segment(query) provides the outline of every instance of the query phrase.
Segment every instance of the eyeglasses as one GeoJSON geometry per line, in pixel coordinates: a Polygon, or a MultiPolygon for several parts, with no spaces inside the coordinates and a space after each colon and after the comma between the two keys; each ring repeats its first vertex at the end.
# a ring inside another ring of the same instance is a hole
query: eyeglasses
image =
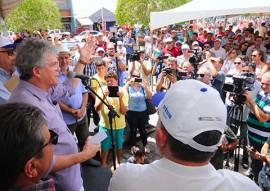
{"type": "Polygon", "coordinates": [[[257,55],[251,55],[251,57],[257,57],[257,55]]]}
{"type": "Polygon", "coordinates": [[[234,64],[236,64],[240,65],[242,63],[240,62],[234,62],[234,64]]]}
{"type": "Polygon", "coordinates": [[[7,56],[13,56],[16,50],[14,49],[6,49],[8,50],[0,51],[1,52],[5,52],[9,55],[7,56]]]}
{"type": "MultiPolygon", "coordinates": [[[[56,145],[58,142],[58,136],[54,131],[50,130],[49,131],[50,135],[50,139],[48,143],[45,144],[39,149],[32,154],[31,157],[28,158],[31,158],[36,155],[47,146],[51,144],[56,145]]],[[[26,161],[27,162],[29,159],[26,161]]]]}
{"type": "Polygon", "coordinates": [[[199,74],[197,75],[203,78],[205,75],[206,74],[199,74]]]}
{"type": "Polygon", "coordinates": [[[270,84],[268,83],[263,83],[261,82],[262,87],[264,85],[265,86],[269,86],[270,84]]]}
{"type": "Polygon", "coordinates": [[[254,63],[245,63],[244,62],[243,67],[250,66],[255,68],[256,66],[256,64],[254,63]]]}

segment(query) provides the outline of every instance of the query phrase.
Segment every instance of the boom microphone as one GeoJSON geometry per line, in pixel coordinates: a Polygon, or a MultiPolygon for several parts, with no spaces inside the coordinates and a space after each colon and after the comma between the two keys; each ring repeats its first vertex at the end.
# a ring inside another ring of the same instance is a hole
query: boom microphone
{"type": "Polygon", "coordinates": [[[69,79],[70,78],[78,78],[82,80],[86,80],[90,79],[91,81],[92,78],[88,76],[80,74],[77,74],[73,71],[69,71],[67,75],[69,79]]]}

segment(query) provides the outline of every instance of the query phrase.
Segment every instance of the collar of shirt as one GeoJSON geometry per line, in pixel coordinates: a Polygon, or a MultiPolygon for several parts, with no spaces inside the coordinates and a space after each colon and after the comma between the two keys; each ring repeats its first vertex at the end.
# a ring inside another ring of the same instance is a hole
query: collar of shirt
{"type": "Polygon", "coordinates": [[[50,179],[46,181],[40,181],[40,182],[36,184],[23,187],[19,188],[10,189],[9,191],[55,191],[55,184],[53,179],[50,179]]]}
{"type": "Polygon", "coordinates": [[[19,84],[20,87],[22,85],[26,90],[30,92],[41,100],[43,100],[47,99],[48,95],[48,92],[45,91],[41,89],[26,81],[22,80],[21,80],[19,84]]]}

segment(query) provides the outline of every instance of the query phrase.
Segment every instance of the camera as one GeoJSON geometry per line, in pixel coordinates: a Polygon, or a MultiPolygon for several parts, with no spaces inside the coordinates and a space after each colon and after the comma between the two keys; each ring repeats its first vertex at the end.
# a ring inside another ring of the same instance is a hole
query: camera
{"type": "Polygon", "coordinates": [[[140,52],[136,52],[134,53],[130,56],[130,60],[133,61],[139,61],[140,59],[140,52]]]}
{"type": "Polygon", "coordinates": [[[165,56],[161,55],[156,58],[159,60],[167,59],[168,57],[169,56],[165,56]]]}
{"type": "Polygon", "coordinates": [[[135,78],[134,82],[142,82],[142,78],[135,78]]]}
{"type": "Polygon", "coordinates": [[[225,83],[223,87],[223,91],[228,92],[232,95],[235,103],[239,105],[243,104],[246,100],[246,97],[242,95],[246,89],[247,90],[249,91],[253,90],[254,82],[256,81],[256,77],[254,73],[248,72],[244,72],[239,75],[241,76],[234,76],[233,79],[233,83],[225,83]]]}
{"type": "Polygon", "coordinates": [[[166,75],[171,74],[172,74],[173,71],[172,68],[164,68],[163,70],[165,71],[166,75]]]}
{"type": "Polygon", "coordinates": [[[179,77],[186,77],[187,76],[187,72],[180,71],[177,73],[179,77]]]}
{"type": "Polygon", "coordinates": [[[140,59],[140,47],[138,45],[134,45],[133,48],[134,53],[132,55],[131,53],[130,60],[133,61],[139,61],[140,59]]]}
{"type": "Polygon", "coordinates": [[[197,51],[200,49],[196,48],[192,50],[187,51],[189,52],[187,53],[193,53],[193,56],[189,58],[189,62],[194,66],[195,69],[195,65],[196,67],[198,63],[202,61],[202,53],[197,51]]]}

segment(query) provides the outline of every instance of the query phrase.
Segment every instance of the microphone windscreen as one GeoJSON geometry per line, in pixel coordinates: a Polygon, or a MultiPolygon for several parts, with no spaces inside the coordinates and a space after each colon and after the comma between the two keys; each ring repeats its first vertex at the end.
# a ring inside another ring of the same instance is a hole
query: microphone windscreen
{"type": "Polygon", "coordinates": [[[77,74],[73,71],[69,71],[67,75],[68,78],[74,78],[76,75],[77,74]]]}

